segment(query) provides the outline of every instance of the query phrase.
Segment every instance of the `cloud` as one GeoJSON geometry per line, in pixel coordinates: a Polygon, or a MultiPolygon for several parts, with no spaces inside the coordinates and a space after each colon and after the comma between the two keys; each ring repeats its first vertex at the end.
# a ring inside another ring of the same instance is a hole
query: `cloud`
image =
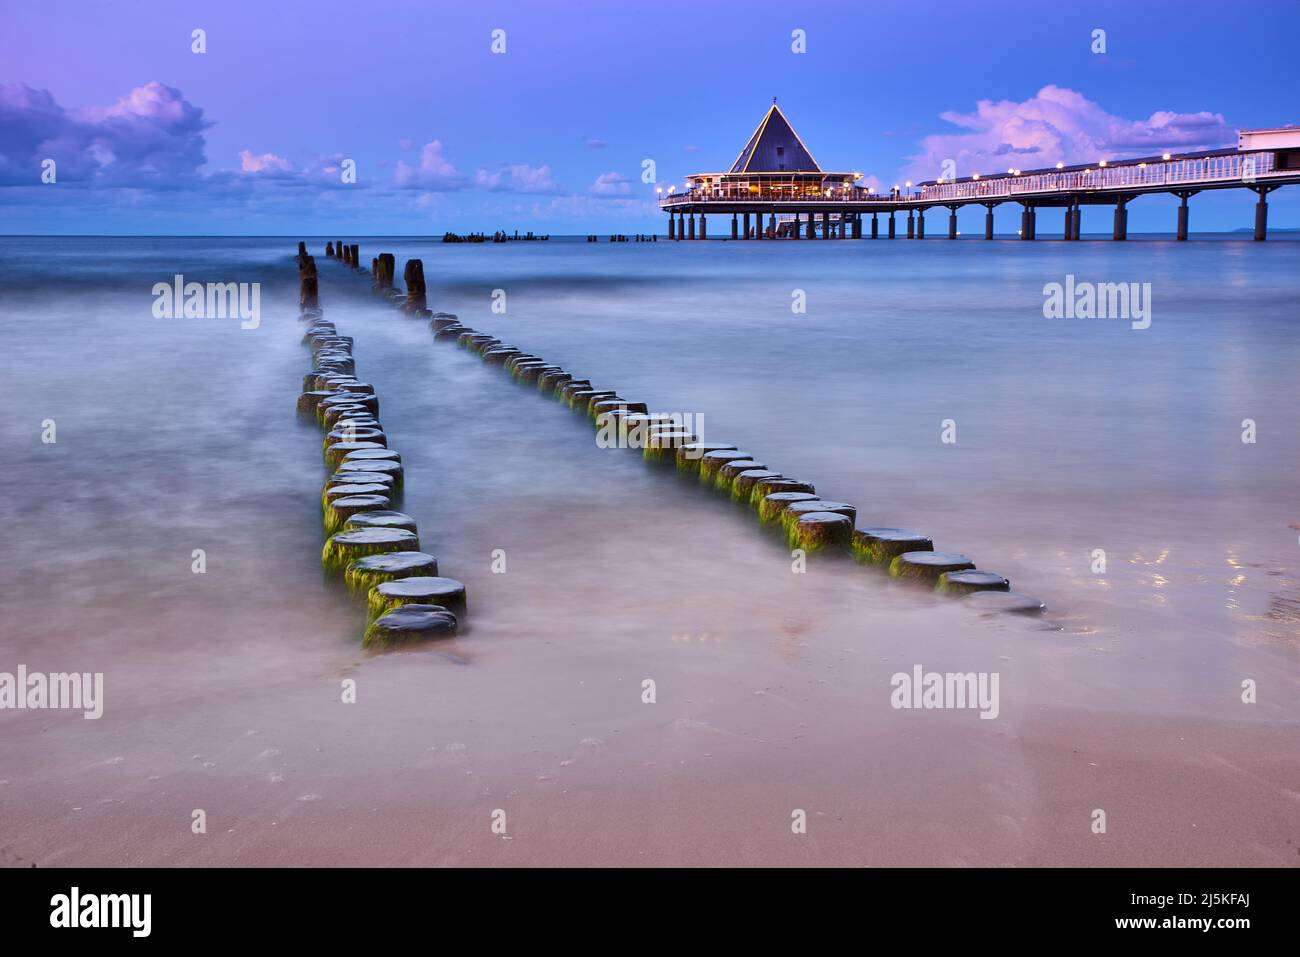
{"type": "Polygon", "coordinates": [[[630,191],[629,179],[615,171],[599,174],[590,190],[593,194],[605,196],[627,195],[630,191]]]}
{"type": "Polygon", "coordinates": [[[587,147],[590,149],[604,149],[608,144],[606,140],[595,138],[588,138],[585,142],[587,147]]]}
{"type": "Polygon", "coordinates": [[[201,109],[185,100],[179,90],[152,81],[138,87],[112,105],[69,110],[59,105],[47,90],[37,90],[20,83],[0,84],[0,185],[28,185],[39,182],[41,161],[48,158],[56,161],[58,182],[78,182],[93,185],[156,188],[171,188],[191,184],[206,161],[204,131],[209,125],[201,109]]]}
{"type": "Polygon", "coordinates": [[[247,173],[278,172],[289,172],[292,168],[289,161],[272,153],[266,153],[258,155],[253,154],[250,150],[244,149],[239,154],[241,161],[241,172],[247,173]]]}
{"type": "Polygon", "coordinates": [[[959,176],[998,172],[1011,167],[1038,168],[1061,162],[1072,164],[1129,156],[1157,154],[1166,150],[1190,151],[1236,145],[1236,130],[1228,126],[1221,114],[1205,112],[1189,113],[1158,111],[1146,119],[1129,120],[1109,113],[1076,91],[1048,84],[1025,102],[980,100],[973,113],[943,112],[939,117],[963,131],[923,137],[918,154],[910,157],[906,177],[917,181],[937,177],[945,160],[955,160],[959,176]]]}
{"type": "Polygon", "coordinates": [[[504,166],[494,173],[482,168],[478,170],[475,181],[479,188],[489,191],[506,191],[537,194],[558,194],[562,191],[554,179],[549,165],[533,167],[523,163],[504,166]]]}
{"type": "Polygon", "coordinates": [[[418,165],[413,167],[400,159],[395,166],[394,181],[397,186],[404,188],[419,188],[427,190],[450,190],[463,188],[468,182],[445,156],[443,144],[438,140],[433,140],[422,147],[419,154],[418,165]]]}

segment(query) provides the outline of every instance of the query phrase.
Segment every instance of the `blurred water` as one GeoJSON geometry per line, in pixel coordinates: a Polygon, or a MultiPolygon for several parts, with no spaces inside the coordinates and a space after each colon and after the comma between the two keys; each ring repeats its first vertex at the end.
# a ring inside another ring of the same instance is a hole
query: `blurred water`
{"type": "MultiPolygon", "coordinates": [[[[408,472],[402,508],[419,520],[423,546],[470,589],[466,636],[430,653],[365,660],[358,651],[364,611],[320,574],[320,432],[292,414],[308,358],[296,316],[295,239],[0,238],[0,373],[7,387],[2,429],[11,480],[3,505],[1,669],[106,671],[107,715],[100,723],[10,712],[0,754],[0,811],[48,831],[45,854],[85,851],[64,810],[113,755],[156,772],[119,783],[120,801],[138,800],[145,780],[232,762],[231,781],[284,779],[238,745],[255,719],[298,749],[300,776],[331,780],[342,764],[362,778],[390,779],[427,732],[495,756],[498,788],[518,786],[520,755],[620,729],[624,767],[642,766],[657,752],[659,727],[638,700],[641,679],[657,678],[676,748],[700,758],[696,727],[748,728],[746,741],[841,735],[888,763],[888,676],[917,662],[943,670],[1001,670],[1004,727],[1021,734],[1039,707],[1241,718],[1237,692],[1243,675],[1271,688],[1248,718],[1294,721],[1300,599],[1296,576],[1298,242],[1165,242],[519,243],[469,246],[390,238],[359,239],[363,262],[382,251],[424,259],[432,306],[657,410],[703,413],[706,439],[732,442],[780,472],[814,482],[822,496],[858,504],[860,524],[910,526],[1050,604],[1046,621],[989,621],[845,562],[813,562],[808,575],[791,575],[789,553],[742,509],[625,451],[597,450],[589,424],[373,298],[367,278],[317,255],[325,316],[354,338],[359,376],[377,386],[383,423],[408,472]],[[261,282],[262,323],[252,331],[231,320],[154,319],[150,288],[179,272],[189,281],[261,282]],[[1152,324],[1042,318],[1043,286],[1070,273],[1080,280],[1152,283],[1152,324]],[[360,674],[369,700],[392,710],[361,729],[338,716],[337,681],[360,674]],[[957,443],[940,443],[942,420],[956,420],[957,443]],[[493,550],[505,549],[507,574],[490,573],[493,550]],[[190,573],[195,548],[207,552],[207,574],[190,573]],[[57,444],[39,441],[45,419],[57,422],[57,444]],[[1245,418],[1257,422],[1258,442],[1241,443],[1245,418]],[[190,765],[197,753],[223,749],[227,758],[190,765]],[[492,313],[493,290],[505,290],[506,313],[492,313]],[[1108,556],[1104,575],[1090,569],[1097,548],[1108,556]],[[791,312],[794,291],[806,294],[807,313],[791,312]]],[[[946,736],[934,753],[965,753],[946,736]]]]}

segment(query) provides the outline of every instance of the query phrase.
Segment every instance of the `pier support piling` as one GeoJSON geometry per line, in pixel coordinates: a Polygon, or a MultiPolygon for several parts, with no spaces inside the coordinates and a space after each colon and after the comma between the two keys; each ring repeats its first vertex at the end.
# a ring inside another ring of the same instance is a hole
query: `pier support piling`
{"type": "Polygon", "coordinates": [[[1278,186],[1251,186],[1252,191],[1257,194],[1258,200],[1255,209],[1254,233],[1253,237],[1254,241],[1265,241],[1267,237],[1267,226],[1268,206],[1266,196],[1278,186]]]}
{"type": "Polygon", "coordinates": [[[693,241],[696,237],[695,215],[692,211],[688,218],[688,239],[693,241]]]}
{"type": "Polygon", "coordinates": [[[742,221],[744,236],[745,239],[749,239],[751,234],[750,219],[750,215],[747,211],[742,214],[742,221]]]}
{"type": "Polygon", "coordinates": [[[984,236],[985,240],[992,240],[994,235],[994,213],[993,215],[994,204],[984,204],[986,209],[984,236]]]}
{"type": "Polygon", "coordinates": [[[925,238],[925,226],[924,217],[926,210],[920,207],[917,211],[916,239],[920,240],[925,238]]]}
{"type": "Polygon", "coordinates": [[[1127,218],[1126,199],[1119,199],[1116,204],[1114,215],[1113,240],[1118,241],[1122,241],[1127,239],[1127,218]]]}
{"type": "Polygon", "coordinates": [[[733,213],[731,224],[731,238],[735,241],[738,237],[738,220],[736,214],[733,213]]]}
{"type": "Polygon", "coordinates": [[[957,212],[958,206],[949,206],[950,213],[948,225],[948,239],[953,240],[957,239],[958,229],[957,212]]]}
{"type": "Polygon", "coordinates": [[[670,213],[668,220],[668,240],[675,240],[675,217],[670,213]]]}
{"type": "Polygon", "coordinates": [[[915,222],[915,212],[912,208],[908,210],[907,231],[907,237],[909,240],[915,238],[916,231],[915,222]]]}
{"type": "Polygon", "coordinates": [[[829,212],[822,212],[822,237],[825,241],[831,238],[831,233],[830,216],[829,212]]]}
{"type": "Polygon", "coordinates": [[[871,224],[871,239],[875,240],[879,238],[879,233],[878,214],[873,212],[871,224]]]}
{"type": "Polygon", "coordinates": [[[1188,237],[1189,214],[1188,199],[1198,191],[1194,190],[1181,190],[1174,193],[1180,198],[1177,220],[1176,241],[1186,241],[1188,237]]]}
{"type": "Polygon", "coordinates": [[[703,240],[707,238],[707,230],[706,217],[703,211],[700,214],[700,224],[699,239],[703,240]]]}
{"type": "Polygon", "coordinates": [[[891,210],[889,214],[887,234],[888,239],[896,239],[896,226],[894,212],[891,210]]]}
{"type": "Polygon", "coordinates": [[[862,223],[860,214],[852,217],[852,239],[862,239],[862,223]]]}

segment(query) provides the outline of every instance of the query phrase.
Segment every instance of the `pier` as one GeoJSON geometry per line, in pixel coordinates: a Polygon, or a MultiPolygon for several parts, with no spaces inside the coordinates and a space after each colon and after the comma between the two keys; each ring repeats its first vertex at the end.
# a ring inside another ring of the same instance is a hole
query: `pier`
{"type": "Polygon", "coordinates": [[[1006,202],[1021,206],[1019,238],[1036,240],[1038,210],[1060,209],[1065,240],[1080,239],[1083,206],[1112,206],[1112,239],[1127,240],[1128,203],[1146,194],[1167,193],[1179,197],[1175,238],[1188,239],[1191,197],[1208,190],[1245,189],[1255,193],[1254,240],[1267,239],[1268,195],[1283,185],[1300,183],[1300,127],[1241,131],[1237,148],[1120,159],[1099,159],[1096,163],[986,174],[896,186],[883,194],[859,185],[862,173],[823,172],[774,101],[732,167],[725,173],[692,174],[685,191],[662,194],[658,204],[668,215],[669,240],[708,239],[710,215],[732,239],[895,239],[904,228],[907,239],[926,239],[926,213],[946,209],[946,238],[957,239],[957,211],[974,204],[985,208],[984,239],[993,239],[993,209],[1006,202]]]}

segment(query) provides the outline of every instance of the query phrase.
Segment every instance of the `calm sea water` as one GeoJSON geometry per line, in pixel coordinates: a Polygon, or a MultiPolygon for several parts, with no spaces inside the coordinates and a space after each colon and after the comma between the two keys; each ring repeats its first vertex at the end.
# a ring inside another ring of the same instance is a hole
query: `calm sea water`
{"type": "MultiPolygon", "coordinates": [[[[791,574],[789,552],[741,509],[624,451],[597,450],[590,425],[374,299],[367,279],[317,254],[325,316],[354,339],[359,375],[378,389],[383,422],[408,471],[402,508],[419,520],[423,544],[471,593],[466,636],[434,651],[372,659],[359,654],[363,610],[319,572],[320,432],[294,418],[294,400],[309,362],[296,315],[296,239],[0,238],[0,352],[8,474],[0,587],[5,609],[0,669],[105,671],[108,699],[99,723],[52,713],[0,714],[0,809],[42,860],[119,862],[228,861],[276,844],[264,821],[218,851],[167,843],[156,819],[217,791],[249,821],[364,802],[340,776],[389,782],[394,804],[425,788],[444,804],[477,800],[552,785],[567,761],[599,752],[589,784],[717,754],[780,777],[815,738],[836,754],[868,748],[878,769],[891,766],[889,675],[911,667],[1002,672],[1002,729],[1024,735],[1040,708],[1279,722],[1297,719],[1300,394],[1296,386],[1300,242],[1221,241],[709,243],[452,245],[407,239],[359,239],[363,261],[382,251],[424,259],[431,306],[655,409],[703,414],[706,439],[732,442],[769,466],[859,507],[859,523],[915,528],[1050,605],[1045,620],[988,620],[844,562],[814,561],[806,575],[791,574]],[[261,282],[261,323],[153,318],[151,286],[180,272],[189,281],[261,282]],[[1152,324],[1043,318],[1043,287],[1070,274],[1080,281],[1151,283],[1152,324]],[[338,705],[338,681],[358,676],[369,710],[338,705]],[[1244,715],[1239,700],[1243,677],[1269,691],[1244,715]],[[639,702],[644,677],[659,683],[659,712],[639,702]],[[191,574],[192,550],[205,550],[207,574],[191,574]],[[507,574],[491,573],[493,550],[505,550],[507,574]],[[46,419],[58,428],[54,445],[40,441],[46,419]],[[940,441],[951,418],[957,442],[940,441]]],[[[969,721],[933,746],[971,774],[988,773],[969,721]]],[[[671,826],[649,844],[684,851],[671,826]]],[[[969,860],[1001,862],[996,852],[975,849],[969,860]]],[[[999,745],[996,775],[1016,757],[999,745]]],[[[276,859],[303,860],[300,843],[276,859]]]]}

